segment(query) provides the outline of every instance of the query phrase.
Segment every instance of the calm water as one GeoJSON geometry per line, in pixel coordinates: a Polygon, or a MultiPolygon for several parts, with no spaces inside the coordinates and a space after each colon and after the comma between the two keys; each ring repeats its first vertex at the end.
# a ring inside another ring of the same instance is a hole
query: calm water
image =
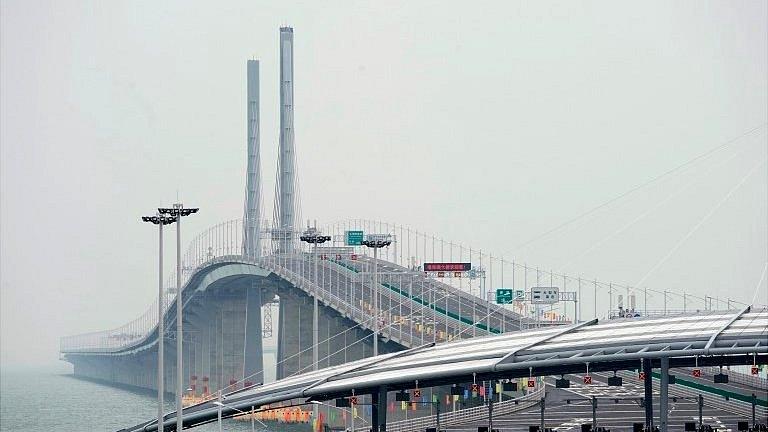
{"type": "MultiPolygon", "coordinates": [[[[149,394],[141,394],[77,379],[60,371],[52,370],[30,370],[0,370],[0,431],[32,431],[36,432],[63,431],[115,431],[121,428],[139,423],[156,415],[156,400],[149,394]]],[[[222,430],[229,431],[251,431],[250,423],[225,419],[222,430]]],[[[218,427],[214,424],[192,429],[196,431],[217,431],[218,427]]],[[[166,408],[168,412],[174,409],[173,403],[167,403],[166,408]]],[[[256,423],[256,431],[265,431],[260,426],[256,423]]]]}

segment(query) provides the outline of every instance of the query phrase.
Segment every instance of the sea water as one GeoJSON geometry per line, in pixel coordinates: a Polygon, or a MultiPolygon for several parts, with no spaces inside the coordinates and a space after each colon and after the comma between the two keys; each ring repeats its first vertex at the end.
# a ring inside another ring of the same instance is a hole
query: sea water
{"type": "MultiPolygon", "coordinates": [[[[149,420],[156,416],[157,410],[156,396],[149,392],[143,393],[113,387],[76,378],[64,369],[48,368],[16,368],[12,369],[0,369],[0,432],[21,431],[37,432],[64,431],[114,431],[149,420]]],[[[230,420],[223,420],[222,431],[251,431],[250,421],[230,420]]],[[[216,422],[191,430],[198,431],[219,431],[216,422]]],[[[255,423],[255,431],[280,431],[279,425],[274,429],[267,429],[255,423]]],[[[172,400],[165,403],[166,412],[175,410],[175,406],[172,400]]]]}

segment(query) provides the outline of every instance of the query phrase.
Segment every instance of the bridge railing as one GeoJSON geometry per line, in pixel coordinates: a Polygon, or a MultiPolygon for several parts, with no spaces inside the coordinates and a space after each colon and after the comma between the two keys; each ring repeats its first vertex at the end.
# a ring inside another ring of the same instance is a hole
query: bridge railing
{"type": "Polygon", "coordinates": [[[583,321],[593,318],[606,318],[619,302],[619,296],[623,297],[623,303],[642,313],[667,309],[679,309],[685,312],[694,312],[698,310],[728,310],[743,307],[748,304],[732,299],[707,296],[699,296],[679,290],[645,288],[608,281],[536,267],[455,242],[399,224],[363,219],[348,219],[331,223],[322,227],[323,232],[332,235],[334,244],[344,244],[345,231],[360,230],[366,233],[388,233],[392,235],[392,246],[381,250],[381,258],[407,268],[419,270],[423,262],[470,262],[474,271],[463,273],[458,278],[451,272],[445,272],[441,281],[481,298],[494,302],[496,288],[506,288],[527,292],[533,287],[557,287],[562,292],[572,292],[577,302],[570,300],[553,305],[536,306],[523,302],[516,302],[502,307],[510,308],[526,317],[547,320],[583,321]],[[634,296],[636,305],[631,305],[629,296],[634,296]]]}
{"type": "MultiPolygon", "coordinates": [[[[121,326],[111,329],[70,336],[62,337],[60,341],[60,352],[72,352],[85,351],[92,352],[116,350],[134,345],[147,337],[157,328],[158,320],[158,300],[155,298],[151,305],[137,318],[121,326]]],[[[235,219],[212,226],[194,237],[190,242],[182,257],[182,287],[197,270],[219,257],[242,254],[242,220],[235,219]]],[[[164,284],[163,309],[163,317],[174,303],[176,294],[176,280],[175,265],[171,265],[163,271],[168,275],[164,284]]]]}
{"type": "MultiPolygon", "coordinates": [[[[638,294],[642,300],[643,307],[637,309],[649,312],[659,307],[649,305],[649,299],[658,304],[664,298],[670,299],[670,309],[678,309],[681,298],[685,311],[716,309],[720,300],[711,297],[699,298],[689,294],[676,294],[666,291],[639,289],[610,282],[601,282],[540,269],[496,256],[400,225],[359,219],[334,223],[324,227],[324,232],[333,236],[332,246],[344,246],[344,232],[348,230],[362,230],[367,233],[391,233],[394,241],[391,246],[381,250],[381,259],[419,273],[421,263],[431,261],[459,261],[472,263],[473,271],[461,275],[434,279],[434,283],[443,284],[442,291],[449,292],[447,286],[476,298],[489,300],[488,310],[499,316],[514,312],[532,320],[537,320],[534,311],[540,314],[537,318],[551,320],[555,323],[576,317],[581,320],[588,315],[602,315],[601,310],[608,311],[613,298],[621,293],[628,295],[632,293],[638,294]],[[556,286],[562,290],[576,293],[576,303],[562,302],[558,305],[550,306],[548,312],[540,307],[533,308],[522,302],[516,302],[511,305],[492,305],[496,288],[509,288],[526,291],[535,286],[556,286]],[[592,292],[592,301],[583,295],[592,292]]],[[[198,269],[223,256],[243,256],[243,223],[240,218],[220,223],[204,231],[192,239],[182,258],[182,287],[198,269]]],[[[139,317],[124,325],[108,330],[61,338],[61,352],[114,350],[134,345],[147,337],[156,329],[158,321],[158,307],[156,299],[139,317]]],[[[261,233],[261,257],[269,257],[285,244],[285,240],[275,234],[277,230],[266,228],[261,233]]],[[[176,277],[173,267],[169,262],[162,312],[163,317],[175,301],[176,277]]],[[[293,251],[307,254],[309,247],[295,240],[290,242],[293,251]]],[[[270,227],[270,221],[261,221],[261,227],[270,227]]],[[[366,247],[358,250],[362,255],[369,255],[366,247]]],[[[740,303],[729,299],[726,303],[736,305],[740,303]]]]}
{"type": "MultiPolygon", "coordinates": [[[[312,270],[314,263],[312,255],[308,253],[301,254],[285,254],[268,256],[261,260],[261,265],[294,284],[298,286],[311,295],[316,296],[324,303],[336,308],[340,313],[346,314],[355,320],[362,328],[373,329],[374,325],[374,317],[361,301],[350,301],[350,295],[339,294],[339,286],[335,293],[333,284],[321,284],[312,276],[312,270]],[[291,264],[298,262],[298,266],[291,264]]],[[[392,338],[407,346],[413,346],[414,342],[423,343],[427,327],[416,327],[412,321],[395,319],[397,315],[392,312],[399,306],[395,303],[389,308],[382,308],[380,315],[382,322],[381,333],[386,337],[392,338]],[[414,336],[418,335],[418,339],[414,336]]],[[[318,271],[331,264],[322,260],[318,265],[318,271]]],[[[430,309],[423,308],[418,311],[426,315],[430,315],[430,309]]],[[[441,340],[448,340],[448,336],[443,336],[441,340]]],[[[409,303],[408,308],[414,308],[409,303]]],[[[404,303],[405,299],[398,300],[404,303]]]]}
{"type": "MultiPolygon", "coordinates": [[[[440,426],[457,425],[476,422],[487,419],[489,414],[489,408],[487,404],[474,407],[461,409],[450,411],[440,414],[440,426]]],[[[537,390],[521,397],[500,402],[494,403],[493,408],[493,412],[494,416],[504,416],[516,412],[526,410],[540,402],[541,398],[544,397],[544,386],[540,386],[537,390]]],[[[436,416],[432,415],[393,422],[387,424],[387,431],[396,432],[408,432],[420,430],[424,430],[430,427],[436,427],[436,416]]],[[[368,430],[364,428],[356,428],[356,432],[358,431],[362,432],[368,430]]]]}

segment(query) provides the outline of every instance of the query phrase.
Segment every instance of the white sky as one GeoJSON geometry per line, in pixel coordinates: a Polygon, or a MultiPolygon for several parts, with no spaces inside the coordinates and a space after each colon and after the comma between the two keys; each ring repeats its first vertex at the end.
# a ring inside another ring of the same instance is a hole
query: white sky
{"type": "MultiPolygon", "coordinates": [[[[81,2],[1,0],[0,106],[2,243],[0,277],[1,365],[56,363],[59,336],[117,326],[135,317],[149,305],[155,292],[155,232],[137,219],[155,207],[175,201],[177,192],[185,202],[203,209],[185,225],[187,238],[210,225],[242,215],[245,159],[245,61],[261,59],[262,157],[266,215],[271,215],[277,141],[278,27],[288,24],[295,28],[296,133],[304,216],[323,221],[363,216],[405,224],[521,262],[629,284],[637,282],[714,208],[714,213],[643,283],[651,287],[751,301],[767,259],[767,213],[766,125],[768,118],[766,1],[546,2],[433,2],[249,1],[81,2]],[[668,170],[756,128],[753,132],[690,168],[523,249],[514,247],[668,170]],[[648,210],[648,215],[621,233],[601,241],[648,210]],[[719,207],[718,203],[750,172],[754,172],[719,207]]],[[[768,303],[765,281],[757,296],[768,303]]]]}

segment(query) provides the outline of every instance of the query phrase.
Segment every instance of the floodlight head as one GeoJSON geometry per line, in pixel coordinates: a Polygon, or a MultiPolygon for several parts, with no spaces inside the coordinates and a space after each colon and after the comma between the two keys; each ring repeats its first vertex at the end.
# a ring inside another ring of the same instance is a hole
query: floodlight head
{"type": "Polygon", "coordinates": [[[172,208],[158,208],[158,212],[161,214],[172,214],[174,213],[174,209],[172,208]]]}
{"type": "Polygon", "coordinates": [[[165,218],[157,216],[144,216],[140,219],[145,222],[149,222],[155,224],[155,225],[162,224],[166,224],[165,219],[165,218]]]}

